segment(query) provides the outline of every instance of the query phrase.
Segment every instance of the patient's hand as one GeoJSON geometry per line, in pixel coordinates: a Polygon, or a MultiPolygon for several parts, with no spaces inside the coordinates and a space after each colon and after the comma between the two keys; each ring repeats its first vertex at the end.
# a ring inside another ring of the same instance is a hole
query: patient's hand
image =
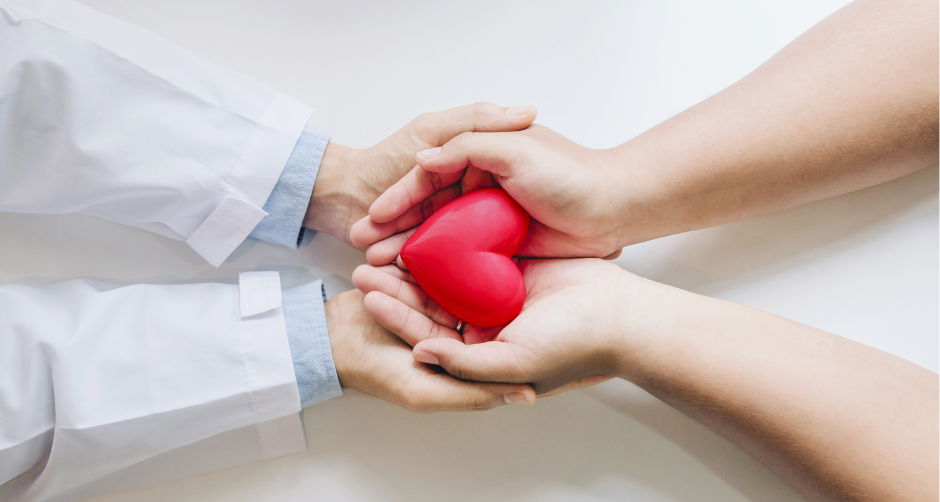
{"type": "Polygon", "coordinates": [[[363,265],[352,274],[357,287],[366,292],[365,308],[378,322],[413,346],[416,360],[440,366],[458,378],[474,381],[532,383],[539,394],[591,385],[618,374],[625,326],[630,294],[646,281],[626,272],[614,265],[595,259],[575,260],[524,260],[520,262],[527,288],[527,298],[522,313],[506,327],[486,330],[467,325],[462,338],[454,329],[457,320],[442,310],[420,290],[408,273],[390,265],[378,268],[363,265]]]}
{"type": "Polygon", "coordinates": [[[479,103],[443,111],[423,114],[386,139],[371,148],[356,150],[332,142],[326,147],[303,224],[307,228],[326,232],[350,244],[349,231],[352,224],[366,215],[369,207],[378,196],[415,166],[415,153],[426,149],[440,146],[465,131],[515,131],[529,126],[535,119],[538,110],[533,106],[506,108],[487,103],[479,103]]]}
{"type": "Polygon", "coordinates": [[[484,187],[501,186],[533,216],[528,235],[518,255],[533,257],[603,257],[620,252],[624,224],[630,220],[625,210],[639,211],[642,201],[643,185],[639,169],[627,173],[617,165],[624,160],[615,158],[608,151],[585,148],[544,127],[531,125],[526,131],[506,133],[473,132],[459,135],[441,148],[417,153],[419,166],[391,187],[371,205],[368,217],[356,223],[351,230],[350,237],[355,244],[362,246],[372,245],[367,252],[368,261],[375,265],[392,263],[413,229],[438,208],[453,198],[484,187]]]}
{"type": "Polygon", "coordinates": [[[334,362],[341,386],[351,388],[416,412],[485,410],[506,404],[532,404],[536,397],[529,385],[478,383],[462,381],[413,359],[411,348],[400,339],[377,324],[363,309],[363,293],[354,290],[339,294],[324,305],[334,362]]]}

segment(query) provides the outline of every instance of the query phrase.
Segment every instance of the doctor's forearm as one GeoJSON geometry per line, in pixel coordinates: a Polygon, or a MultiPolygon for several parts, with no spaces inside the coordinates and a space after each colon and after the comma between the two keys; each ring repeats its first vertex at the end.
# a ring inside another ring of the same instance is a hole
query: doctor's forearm
{"type": "Polygon", "coordinates": [[[938,163],[938,3],[934,0],[858,0],[813,27],[744,79],[610,152],[618,168],[609,175],[627,186],[642,187],[642,197],[634,198],[630,215],[623,217],[622,243],[626,245],[670,234],[727,223],[872,186],[938,163]]]}

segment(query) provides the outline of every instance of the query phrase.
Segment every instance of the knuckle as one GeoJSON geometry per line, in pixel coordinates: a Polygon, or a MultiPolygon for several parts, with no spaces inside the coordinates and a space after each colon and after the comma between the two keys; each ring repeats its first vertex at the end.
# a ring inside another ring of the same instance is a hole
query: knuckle
{"type": "MultiPolygon", "coordinates": [[[[443,180],[439,173],[431,172],[427,172],[428,177],[428,181],[432,187],[435,192],[440,191],[443,185],[443,180]]],[[[425,201],[430,205],[432,202],[430,198],[425,201]]]]}
{"type": "Polygon", "coordinates": [[[435,322],[431,325],[432,327],[428,336],[430,338],[450,338],[444,328],[440,325],[435,322]]]}
{"type": "Polygon", "coordinates": [[[405,408],[412,412],[422,414],[429,412],[429,403],[423,396],[415,394],[405,394],[403,403],[405,408]]]}
{"type": "Polygon", "coordinates": [[[431,217],[434,212],[433,203],[427,198],[426,200],[419,204],[418,208],[422,221],[426,220],[431,217]]]}
{"type": "Polygon", "coordinates": [[[417,116],[412,122],[412,124],[419,127],[426,126],[433,120],[432,112],[424,112],[417,116]]]}
{"type": "Polygon", "coordinates": [[[465,131],[456,136],[450,143],[455,143],[459,146],[464,145],[472,141],[475,133],[472,131],[465,131]]]}
{"type": "Polygon", "coordinates": [[[421,138],[427,135],[428,132],[434,130],[434,125],[436,121],[433,113],[429,112],[425,112],[417,116],[410,124],[412,133],[417,138],[421,138]]]}
{"type": "Polygon", "coordinates": [[[408,325],[410,319],[411,313],[411,309],[405,308],[403,311],[399,319],[400,319],[397,328],[397,333],[399,334],[404,332],[408,325]]]}
{"type": "Polygon", "coordinates": [[[426,317],[431,318],[437,313],[438,307],[436,303],[429,297],[426,297],[424,301],[423,308],[424,313],[426,317]]]}
{"type": "Polygon", "coordinates": [[[478,121],[484,119],[490,115],[493,105],[487,102],[482,101],[472,104],[472,112],[475,120],[478,121]]]}
{"type": "Polygon", "coordinates": [[[474,381],[474,373],[465,363],[458,359],[452,361],[450,365],[449,372],[455,377],[462,380],[470,381],[474,381]]]}
{"type": "Polygon", "coordinates": [[[490,400],[484,396],[478,395],[472,397],[467,400],[466,407],[467,411],[485,411],[490,409],[494,407],[494,403],[490,400]]]}

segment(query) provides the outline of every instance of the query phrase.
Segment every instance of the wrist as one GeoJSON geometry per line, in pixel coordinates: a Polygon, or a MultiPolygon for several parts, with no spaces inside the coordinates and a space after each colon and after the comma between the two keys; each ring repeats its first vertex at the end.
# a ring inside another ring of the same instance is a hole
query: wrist
{"type": "Polygon", "coordinates": [[[614,226],[610,231],[618,249],[675,233],[664,226],[663,216],[669,212],[668,202],[664,208],[664,189],[669,184],[661,182],[658,173],[662,170],[657,167],[656,158],[647,158],[642,148],[637,147],[631,141],[602,152],[604,169],[601,190],[614,216],[610,220],[614,226]]]}
{"type": "Polygon", "coordinates": [[[342,304],[346,295],[340,294],[324,303],[324,312],[329,340],[336,374],[342,388],[352,388],[351,383],[352,378],[348,373],[348,368],[347,353],[344,349],[344,342],[346,338],[344,330],[346,326],[343,317],[343,313],[344,309],[342,304]]]}
{"type": "Polygon", "coordinates": [[[676,338],[675,319],[683,316],[689,304],[697,295],[652,281],[624,271],[616,279],[618,283],[616,290],[621,293],[617,296],[615,327],[610,358],[613,369],[611,375],[637,383],[648,380],[661,369],[663,364],[669,364],[669,360],[681,346],[674,347],[676,338]]]}
{"type": "Polygon", "coordinates": [[[355,193],[349,189],[350,181],[349,165],[352,165],[356,150],[332,142],[327,145],[323,155],[303,222],[303,226],[309,229],[330,234],[348,243],[348,229],[351,225],[353,215],[352,206],[355,201],[355,193]]]}
{"type": "Polygon", "coordinates": [[[716,325],[715,319],[728,317],[728,309],[735,305],[648,280],[625,272],[627,283],[621,289],[627,293],[621,296],[620,317],[621,329],[613,358],[616,365],[614,376],[628,380],[647,389],[680,381],[697,365],[696,361],[706,353],[700,350],[704,347],[716,347],[723,342],[719,339],[706,340],[710,333],[721,333],[727,326],[716,325]]]}

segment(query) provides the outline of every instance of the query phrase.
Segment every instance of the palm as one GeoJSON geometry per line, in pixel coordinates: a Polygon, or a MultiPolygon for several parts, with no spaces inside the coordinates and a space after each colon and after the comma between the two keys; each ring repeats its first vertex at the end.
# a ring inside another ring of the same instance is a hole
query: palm
{"type": "Polygon", "coordinates": [[[523,368],[539,394],[550,391],[572,381],[605,370],[608,363],[603,356],[613,343],[610,336],[614,331],[612,318],[616,309],[605,305],[605,284],[610,283],[611,273],[608,267],[620,269],[613,265],[594,260],[523,260],[520,264],[527,285],[527,299],[523,310],[517,318],[503,329],[494,340],[508,344],[517,356],[516,364],[523,368]]]}
{"type": "MultiPolygon", "coordinates": [[[[605,335],[613,332],[611,316],[618,310],[607,303],[614,295],[622,270],[614,265],[597,260],[522,260],[520,264],[527,287],[527,298],[521,314],[510,324],[502,328],[483,329],[469,326],[460,334],[455,331],[457,319],[440,309],[418,286],[410,274],[391,265],[378,268],[363,265],[353,273],[353,279],[359,289],[366,293],[365,310],[386,328],[412,346],[431,339],[450,339],[473,345],[493,341],[513,356],[512,365],[524,373],[516,382],[535,382],[537,392],[544,393],[563,386],[560,390],[567,390],[597,383],[609,378],[597,375],[608,369],[602,356],[612,343],[605,335]]],[[[456,376],[474,379],[472,374],[456,376]]]]}
{"type": "Polygon", "coordinates": [[[342,386],[356,390],[417,412],[475,410],[481,410],[504,404],[503,396],[509,392],[532,393],[522,386],[498,384],[474,384],[457,380],[449,375],[414,361],[410,346],[375,322],[363,309],[362,292],[350,291],[337,296],[326,304],[328,328],[335,367],[342,386]]]}

